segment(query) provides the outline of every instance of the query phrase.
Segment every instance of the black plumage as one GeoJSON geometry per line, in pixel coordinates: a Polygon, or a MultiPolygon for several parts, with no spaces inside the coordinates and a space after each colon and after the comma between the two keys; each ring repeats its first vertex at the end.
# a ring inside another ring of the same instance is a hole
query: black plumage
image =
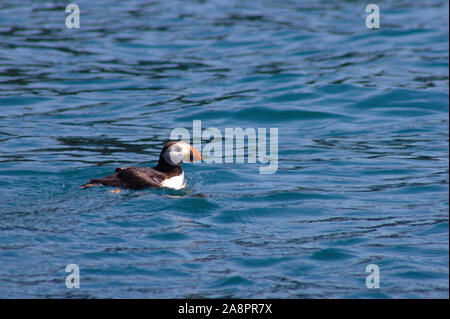
{"type": "Polygon", "coordinates": [[[114,174],[101,178],[93,178],[87,183],[80,186],[80,187],[85,188],[102,185],[109,186],[134,189],[153,188],[163,187],[162,186],[163,181],[172,177],[182,174],[182,170],[181,165],[170,165],[163,156],[164,152],[173,144],[178,142],[173,141],[172,142],[166,143],[163,148],[160,155],[158,164],[154,167],[137,167],[133,166],[129,167],[116,168],[114,174]]]}

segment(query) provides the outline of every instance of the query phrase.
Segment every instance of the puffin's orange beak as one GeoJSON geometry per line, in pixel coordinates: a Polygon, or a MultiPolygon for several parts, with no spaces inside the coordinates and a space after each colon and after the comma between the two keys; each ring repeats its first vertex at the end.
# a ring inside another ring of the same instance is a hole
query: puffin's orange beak
{"type": "Polygon", "coordinates": [[[202,159],[201,153],[196,149],[192,146],[190,146],[190,162],[201,161],[202,159]]]}

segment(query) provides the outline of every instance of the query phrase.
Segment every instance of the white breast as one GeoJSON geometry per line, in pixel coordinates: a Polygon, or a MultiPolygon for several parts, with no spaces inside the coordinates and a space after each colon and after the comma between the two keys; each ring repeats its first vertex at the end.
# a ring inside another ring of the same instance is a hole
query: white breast
{"type": "Polygon", "coordinates": [[[163,181],[162,184],[163,187],[166,187],[178,190],[184,188],[185,186],[184,173],[183,171],[180,175],[172,177],[163,181]]]}

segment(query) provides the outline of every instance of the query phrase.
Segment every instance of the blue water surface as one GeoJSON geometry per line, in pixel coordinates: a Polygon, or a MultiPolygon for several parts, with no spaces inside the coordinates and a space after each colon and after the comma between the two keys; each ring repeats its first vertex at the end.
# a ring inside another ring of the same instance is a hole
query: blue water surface
{"type": "Polygon", "coordinates": [[[80,29],[68,29],[65,25],[67,1],[0,1],[0,297],[7,298],[217,298],[449,298],[448,130],[449,126],[449,1],[378,1],[381,13],[381,29],[367,29],[364,1],[227,0],[169,1],[76,0],[81,12],[80,29]],[[202,128],[278,128],[278,172],[270,175],[259,174],[260,163],[200,163],[183,165],[189,186],[184,190],[125,190],[117,194],[104,186],[86,190],[77,187],[91,178],[110,174],[116,166],[153,165],[174,127],[192,130],[193,120],[201,120],[202,128]],[[80,289],[66,288],[66,265],[77,264],[80,269],[80,289]],[[376,263],[380,270],[380,288],[366,288],[367,265],[376,263]]]}

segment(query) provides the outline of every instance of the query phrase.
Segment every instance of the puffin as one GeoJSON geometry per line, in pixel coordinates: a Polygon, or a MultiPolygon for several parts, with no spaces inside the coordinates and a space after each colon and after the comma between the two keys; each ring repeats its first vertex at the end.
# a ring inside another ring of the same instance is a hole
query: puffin
{"type": "MultiPolygon", "coordinates": [[[[116,168],[114,174],[101,178],[93,178],[87,183],[80,186],[83,189],[95,186],[111,186],[120,188],[140,190],[146,188],[160,188],[164,187],[179,190],[185,187],[186,183],[184,177],[184,173],[181,166],[183,162],[190,162],[201,161],[202,157],[199,151],[192,146],[182,141],[170,141],[164,145],[160,154],[158,164],[153,167],[139,167],[133,166],[116,168]]],[[[116,193],[120,192],[119,188],[116,193]]]]}

